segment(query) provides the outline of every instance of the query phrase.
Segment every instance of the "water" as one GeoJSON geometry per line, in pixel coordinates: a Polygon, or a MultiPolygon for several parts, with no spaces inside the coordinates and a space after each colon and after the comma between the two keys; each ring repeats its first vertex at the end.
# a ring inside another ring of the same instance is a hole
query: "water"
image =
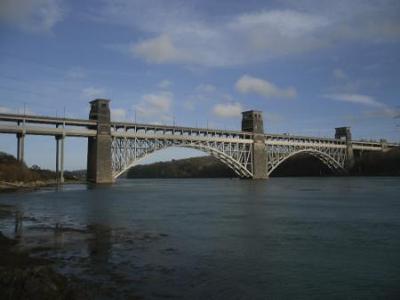
{"type": "MultiPolygon", "coordinates": [[[[58,270],[101,285],[103,298],[125,298],[131,295],[138,295],[148,299],[178,298],[187,299],[393,299],[400,298],[400,178],[344,178],[274,178],[264,181],[219,179],[123,180],[110,187],[89,188],[83,185],[66,186],[61,190],[43,190],[31,193],[1,194],[0,199],[1,204],[16,204],[19,210],[32,218],[24,221],[23,242],[28,246],[38,239],[46,243],[46,232],[59,222],[66,228],[83,230],[82,232],[66,231],[61,241],[52,234],[54,250],[37,251],[38,255],[56,258],[58,270]]],[[[11,235],[13,227],[11,220],[1,220],[0,229],[11,235]]]]}

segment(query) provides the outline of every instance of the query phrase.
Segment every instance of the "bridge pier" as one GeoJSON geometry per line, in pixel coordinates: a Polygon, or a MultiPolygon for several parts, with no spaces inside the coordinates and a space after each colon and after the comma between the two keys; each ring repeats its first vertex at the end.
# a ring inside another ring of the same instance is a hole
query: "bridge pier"
{"type": "Polygon", "coordinates": [[[345,140],[346,142],[346,153],[345,168],[348,172],[349,171],[353,168],[355,161],[353,148],[352,141],[351,131],[350,127],[338,127],[340,128],[335,128],[335,139],[345,140]]]}
{"type": "Polygon", "coordinates": [[[17,160],[20,162],[24,162],[24,142],[25,134],[23,133],[17,133],[17,160]]]}
{"type": "Polygon", "coordinates": [[[382,152],[387,152],[389,150],[387,140],[385,139],[381,139],[380,141],[382,152]]]}
{"type": "Polygon", "coordinates": [[[56,178],[57,184],[64,183],[64,136],[59,136],[59,135],[55,137],[56,139],[56,178]]]}
{"type": "Polygon", "coordinates": [[[110,115],[109,100],[103,99],[96,99],[90,102],[91,106],[89,117],[90,120],[97,120],[97,126],[91,129],[97,129],[97,135],[94,137],[89,137],[88,140],[87,165],[87,181],[95,183],[113,183],[112,166],[112,158],[111,147],[112,141],[111,134],[110,115]]]}
{"type": "Polygon", "coordinates": [[[250,132],[254,133],[253,138],[254,143],[252,145],[252,171],[253,175],[252,179],[264,179],[268,178],[267,165],[267,157],[268,159],[266,142],[264,132],[262,112],[260,111],[250,110],[252,111],[248,111],[242,112],[242,131],[250,132]]]}

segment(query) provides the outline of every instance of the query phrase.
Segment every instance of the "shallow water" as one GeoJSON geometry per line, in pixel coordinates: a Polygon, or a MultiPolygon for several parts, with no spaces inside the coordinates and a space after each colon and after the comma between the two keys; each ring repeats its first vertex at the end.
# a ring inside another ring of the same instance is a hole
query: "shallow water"
{"type": "MultiPolygon", "coordinates": [[[[122,180],[114,185],[94,188],[83,185],[67,185],[59,190],[49,189],[28,193],[0,194],[0,204],[14,204],[24,216],[22,231],[18,232],[21,243],[27,247],[42,245],[43,249],[36,249],[35,255],[54,258],[59,271],[76,276],[94,284],[100,283],[103,298],[125,298],[131,294],[151,299],[175,298],[190,299],[322,299],[355,299],[400,298],[400,178],[343,178],[272,178],[266,181],[218,179],[166,179],[122,180]],[[54,229],[57,223],[63,227],[62,234],[54,229]]],[[[0,230],[12,236],[15,230],[13,219],[2,219],[0,223],[0,230]]]]}

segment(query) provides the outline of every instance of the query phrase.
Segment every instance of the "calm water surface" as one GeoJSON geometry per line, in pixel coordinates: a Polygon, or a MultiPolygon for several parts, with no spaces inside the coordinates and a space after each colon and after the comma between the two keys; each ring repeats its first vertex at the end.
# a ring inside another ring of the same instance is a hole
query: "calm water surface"
{"type": "MultiPolygon", "coordinates": [[[[103,298],[125,298],[133,294],[149,299],[177,298],[190,299],[400,299],[400,178],[273,178],[265,181],[219,179],[123,180],[112,186],[92,188],[82,185],[69,185],[60,190],[43,190],[31,193],[1,194],[0,199],[1,204],[15,204],[25,217],[21,241],[28,246],[39,240],[47,244],[52,237],[53,250],[37,251],[37,255],[55,258],[59,270],[100,286],[104,289],[103,298]],[[51,230],[59,222],[66,230],[61,238],[51,230]]],[[[0,223],[0,230],[13,235],[13,220],[2,219],[0,223]]]]}

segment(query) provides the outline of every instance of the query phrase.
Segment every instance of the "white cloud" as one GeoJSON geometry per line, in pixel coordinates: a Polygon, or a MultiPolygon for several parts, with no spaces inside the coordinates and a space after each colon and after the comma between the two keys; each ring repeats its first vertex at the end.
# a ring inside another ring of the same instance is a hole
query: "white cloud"
{"type": "Polygon", "coordinates": [[[162,89],[166,89],[170,87],[172,84],[172,82],[168,80],[164,79],[166,80],[161,80],[163,81],[159,82],[158,87],[162,89]]]}
{"type": "Polygon", "coordinates": [[[25,31],[36,32],[50,32],[57,23],[63,20],[65,11],[62,6],[60,0],[2,0],[0,3],[0,21],[20,28],[25,31]]]}
{"type": "Polygon", "coordinates": [[[247,75],[243,75],[236,83],[235,86],[236,90],[244,94],[254,93],[267,98],[292,98],[296,97],[297,93],[293,87],[284,88],[284,89],[278,87],[272,83],[266,80],[261,79],[247,75]]]}
{"type": "Polygon", "coordinates": [[[160,36],[142,41],[131,46],[131,50],[134,55],[144,58],[147,62],[160,64],[163,63],[174,63],[187,62],[191,60],[190,56],[183,50],[178,50],[175,46],[170,36],[166,34],[159,35],[160,36]]]}
{"type": "Polygon", "coordinates": [[[381,108],[376,110],[370,111],[365,112],[364,114],[368,117],[376,117],[391,118],[396,119],[400,117],[400,110],[395,108],[387,107],[383,107],[381,108]]]}
{"type": "Polygon", "coordinates": [[[186,110],[193,111],[195,110],[195,103],[192,101],[185,101],[183,104],[183,106],[186,110]]]}
{"type": "Polygon", "coordinates": [[[337,101],[347,102],[369,107],[374,109],[369,111],[364,112],[365,115],[369,117],[382,117],[397,118],[400,114],[399,109],[391,107],[384,103],[377,101],[374,97],[366,95],[356,94],[327,94],[322,96],[326,97],[325,98],[337,101]]]}
{"type": "Polygon", "coordinates": [[[273,123],[278,123],[283,121],[284,119],[284,117],[282,115],[274,113],[264,112],[263,114],[264,120],[264,124],[273,123]]]}
{"type": "Polygon", "coordinates": [[[78,80],[86,78],[86,71],[81,67],[73,67],[66,71],[66,77],[67,79],[78,80]]]}
{"type": "Polygon", "coordinates": [[[141,58],[150,63],[170,63],[207,66],[230,66],[261,62],[287,55],[299,54],[349,41],[363,41],[372,42],[400,40],[400,30],[399,5],[394,1],[381,2],[361,1],[345,1],[338,0],[331,3],[326,1],[320,3],[303,1],[286,3],[285,9],[261,9],[256,9],[246,13],[232,14],[228,12],[218,19],[203,13],[201,9],[194,10],[192,5],[179,1],[163,1],[151,0],[145,1],[115,0],[106,2],[94,13],[96,21],[115,22],[142,32],[148,36],[144,40],[132,42],[131,49],[135,56],[141,58]]]}
{"type": "Polygon", "coordinates": [[[125,109],[121,108],[111,108],[111,120],[116,121],[125,121],[127,116],[127,111],[125,109]]]}
{"type": "Polygon", "coordinates": [[[0,113],[16,113],[16,111],[10,108],[2,106],[0,106],[0,113]]]}
{"type": "Polygon", "coordinates": [[[333,100],[337,101],[348,102],[356,104],[373,107],[386,107],[386,105],[385,104],[375,100],[373,97],[365,95],[357,94],[327,94],[323,97],[333,100]]]}
{"type": "Polygon", "coordinates": [[[81,93],[81,97],[87,100],[89,99],[90,101],[97,98],[104,98],[104,97],[106,93],[105,89],[101,88],[89,87],[84,89],[83,89],[81,93]]]}
{"type": "Polygon", "coordinates": [[[334,78],[339,79],[348,79],[348,75],[341,69],[337,69],[339,68],[335,69],[334,69],[332,73],[334,77],[334,78]]]}
{"type": "Polygon", "coordinates": [[[151,93],[143,95],[141,102],[133,108],[136,110],[137,118],[141,120],[148,120],[162,122],[170,121],[172,119],[171,114],[171,108],[173,100],[173,95],[171,92],[164,91],[160,92],[151,93]]]}
{"type": "Polygon", "coordinates": [[[196,87],[195,91],[199,93],[212,93],[216,91],[216,87],[214,85],[208,84],[200,84],[200,85],[196,87]]]}
{"type": "Polygon", "coordinates": [[[13,114],[24,114],[24,113],[28,115],[35,115],[35,113],[29,108],[25,107],[20,107],[13,109],[8,107],[2,106],[0,106],[0,113],[13,114]]]}
{"type": "Polygon", "coordinates": [[[242,113],[243,109],[242,105],[238,102],[237,102],[232,103],[217,104],[213,107],[212,111],[215,116],[225,118],[237,117],[241,116],[241,111],[242,113]]]}

